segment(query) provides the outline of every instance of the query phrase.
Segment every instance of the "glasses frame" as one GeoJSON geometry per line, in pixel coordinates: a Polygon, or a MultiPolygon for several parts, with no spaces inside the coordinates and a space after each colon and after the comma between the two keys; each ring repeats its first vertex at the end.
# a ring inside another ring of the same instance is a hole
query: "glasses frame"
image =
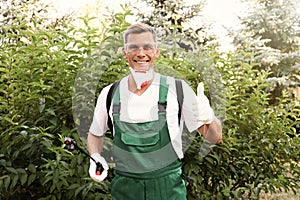
{"type": "Polygon", "coordinates": [[[141,49],[145,52],[152,52],[150,51],[156,52],[157,48],[157,43],[148,43],[140,44],[130,43],[126,43],[124,46],[125,51],[128,53],[133,52],[137,52],[141,50],[141,49]],[[131,44],[131,48],[130,46],[131,44]]]}

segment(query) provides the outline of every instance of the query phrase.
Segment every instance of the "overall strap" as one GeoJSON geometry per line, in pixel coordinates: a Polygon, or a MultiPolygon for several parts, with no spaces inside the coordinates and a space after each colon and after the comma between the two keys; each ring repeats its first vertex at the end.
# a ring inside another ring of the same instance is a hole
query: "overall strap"
{"type": "Polygon", "coordinates": [[[160,80],[159,96],[158,107],[159,112],[164,112],[166,111],[167,101],[167,97],[169,86],[166,82],[167,78],[166,76],[161,75],[160,80]]]}
{"type": "Polygon", "coordinates": [[[113,97],[112,102],[113,100],[113,105],[112,114],[119,114],[120,112],[121,105],[120,100],[120,88],[119,85],[116,89],[114,94],[113,97]]]}
{"type": "Polygon", "coordinates": [[[110,88],[107,96],[106,102],[106,106],[108,118],[108,126],[111,132],[112,132],[113,128],[112,121],[110,117],[109,112],[112,100],[113,94],[114,96],[115,91],[118,86],[120,82],[120,80],[115,82],[114,82],[110,88]]]}
{"type": "Polygon", "coordinates": [[[182,108],[184,96],[183,94],[182,81],[178,79],[176,79],[175,82],[176,86],[176,90],[178,105],[179,106],[178,113],[178,122],[180,126],[180,121],[182,112],[182,108]]]}

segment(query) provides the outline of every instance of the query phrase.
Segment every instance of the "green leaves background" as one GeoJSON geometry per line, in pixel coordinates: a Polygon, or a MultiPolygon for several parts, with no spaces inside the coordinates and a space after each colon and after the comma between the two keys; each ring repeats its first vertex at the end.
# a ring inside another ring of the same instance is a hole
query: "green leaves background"
{"type": "MultiPolygon", "coordinates": [[[[125,9],[123,13],[118,13],[110,24],[104,38],[100,38],[98,30],[89,26],[90,19],[83,19],[86,27],[78,29],[63,23],[63,29],[58,29],[54,26],[39,27],[38,19],[30,27],[20,16],[18,25],[6,25],[1,36],[0,63],[0,142],[0,199],[110,199],[109,184],[113,175],[111,171],[107,180],[100,183],[93,182],[88,175],[89,160],[77,151],[69,152],[62,148],[65,135],[74,138],[81,147],[85,147],[85,133],[92,116],[93,107],[100,90],[129,72],[119,50],[122,45],[121,34],[128,25],[125,19],[131,12],[125,9]],[[77,76],[83,71],[84,76],[77,76]]],[[[296,133],[295,124],[299,123],[299,110],[291,99],[283,95],[276,105],[269,104],[270,95],[268,91],[269,84],[265,81],[269,72],[256,69],[260,64],[255,62],[251,53],[245,51],[223,54],[216,52],[213,47],[207,49],[206,53],[201,56],[175,48],[173,53],[166,47],[162,47],[162,54],[158,61],[159,71],[182,77],[195,89],[199,81],[203,81],[210,71],[205,69],[215,67],[220,74],[221,82],[226,90],[217,90],[219,86],[215,85],[215,90],[220,92],[219,96],[226,100],[221,102],[224,107],[223,129],[224,139],[221,145],[211,146],[211,152],[202,159],[199,154],[203,140],[200,136],[193,139],[192,145],[187,149],[183,163],[183,171],[195,180],[193,185],[187,185],[189,199],[257,199],[262,191],[273,193],[279,190],[295,190],[299,187],[298,182],[300,173],[299,160],[299,134],[296,133]],[[200,74],[196,66],[201,66],[204,74],[200,74]],[[199,59],[199,65],[195,66],[195,60],[199,59]]],[[[112,142],[107,139],[107,148],[112,142]]]]}

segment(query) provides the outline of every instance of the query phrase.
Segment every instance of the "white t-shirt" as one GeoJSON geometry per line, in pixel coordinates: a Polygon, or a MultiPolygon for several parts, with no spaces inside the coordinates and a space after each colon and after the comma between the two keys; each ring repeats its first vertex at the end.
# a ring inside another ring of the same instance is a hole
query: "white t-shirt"
{"type": "MultiPolygon", "coordinates": [[[[193,102],[195,102],[196,95],[190,86],[183,80],[182,84],[184,99],[182,107],[182,113],[180,123],[180,127],[178,121],[178,104],[176,92],[175,79],[171,77],[167,77],[167,83],[169,87],[167,98],[166,116],[171,142],[175,151],[180,159],[183,158],[182,141],[181,134],[184,122],[189,132],[194,131],[204,124],[200,121],[196,120],[194,110],[192,106],[193,102]]],[[[131,122],[144,122],[158,120],[158,108],[159,92],[160,74],[155,73],[154,79],[152,83],[142,95],[136,95],[128,90],[128,76],[124,77],[120,82],[120,100],[121,104],[120,117],[120,121],[131,122]]],[[[106,108],[106,99],[111,85],[105,87],[101,92],[98,98],[94,113],[93,120],[89,130],[93,134],[97,136],[103,136],[108,129],[107,123],[108,119],[106,108]]],[[[111,105],[109,113],[112,120],[112,107],[111,105]]]]}

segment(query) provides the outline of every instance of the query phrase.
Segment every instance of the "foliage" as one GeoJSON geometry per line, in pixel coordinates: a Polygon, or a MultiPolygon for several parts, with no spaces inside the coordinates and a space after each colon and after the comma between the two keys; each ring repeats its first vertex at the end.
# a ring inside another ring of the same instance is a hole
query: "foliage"
{"type": "MultiPolygon", "coordinates": [[[[9,0],[2,0],[0,4],[0,20],[1,24],[6,25],[19,25],[20,20],[18,18],[22,17],[22,20],[26,21],[28,25],[33,25],[35,23],[33,19],[41,19],[37,25],[44,28],[50,25],[54,25],[57,29],[59,25],[63,25],[62,22],[68,20],[70,16],[66,15],[60,17],[56,16],[56,17],[52,16],[49,18],[50,13],[54,8],[50,5],[40,0],[13,0],[15,1],[9,0]]],[[[1,28],[0,33],[3,34],[7,34],[1,28]]],[[[17,33],[12,28],[11,32],[17,33]]],[[[59,27],[63,29],[63,26],[59,27]]]]}
{"type": "Polygon", "coordinates": [[[210,147],[212,150],[206,157],[202,158],[198,154],[201,150],[203,142],[201,138],[196,138],[193,145],[189,148],[185,155],[184,164],[184,172],[195,179],[195,184],[189,187],[189,199],[254,199],[258,198],[261,191],[273,193],[279,190],[295,190],[298,186],[298,182],[300,174],[299,157],[299,151],[298,147],[300,141],[293,126],[300,121],[299,115],[300,111],[287,98],[279,99],[280,103],[276,107],[268,104],[270,94],[265,91],[268,86],[265,80],[269,73],[264,71],[255,69],[256,65],[253,55],[244,52],[233,54],[228,54],[225,58],[217,55],[213,56],[225,82],[227,103],[226,108],[226,117],[223,123],[223,128],[224,138],[222,144],[210,147]],[[296,120],[292,121],[289,117],[291,115],[295,116],[296,120]],[[292,139],[290,135],[294,136],[292,139]]]}
{"type": "MultiPolygon", "coordinates": [[[[122,42],[122,33],[129,25],[125,18],[132,13],[124,8],[124,13],[115,15],[104,40],[100,41],[97,30],[89,26],[90,19],[82,19],[86,27],[78,29],[63,23],[64,29],[58,29],[50,25],[45,28],[37,26],[30,26],[20,17],[18,23],[4,27],[5,36],[1,35],[0,60],[0,114],[0,199],[110,199],[109,184],[113,175],[110,170],[108,179],[100,183],[93,182],[88,175],[89,159],[76,150],[69,152],[61,147],[65,136],[71,136],[81,148],[86,146],[84,134],[91,119],[96,97],[102,88],[118,79],[128,72],[128,68],[120,53],[122,42]],[[16,34],[7,30],[16,29],[16,34]]],[[[187,152],[183,161],[183,171],[194,178],[196,184],[188,186],[189,199],[206,199],[253,198],[258,197],[261,191],[272,192],[279,188],[284,190],[297,188],[296,182],[299,178],[299,152],[296,148],[300,142],[292,126],[299,121],[299,110],[295,109],[287,97],[282,99],[276,108],[268,104],[269,93],[265,90],[268,85],[264,80],[268,75],[267,71],[257,71],[252,54],[242,53],[223,55],[211,50],[206,54],[191,54],[179,48],[174,48],[170,52],[170,46],[161,46],[161,56],[158,60],[158,68],[162,73],[184,79],[194,88],[201,79],[211,86],[215,84],[214,79],[219,79],[226,87],[226,91],[220,90],[217,84],[208,92],[212,95],[216,91],[225,95],[227,101],[222,103],[226,108],[226,118],[224,118],[224,140],[222,144],[212,147],[212,151],[205,157],[200,157],[199,152],[202,147],[202,137],[196,137],[187,152]],[[219,71],[221,77],[212,70],[213,66],[219,71]],[[292,115],[294,122],[287,117],[292,115]]],[[[167,39],[171,44],[176,35],[170,35],[167,39]]],[[[108,149],[111,144],[108,140],[104,149],[108,149]]],[[[38,23],[39,19],[34,18],[33,25],[38,23]]]]}
{"type": "MultiPolygon", "coordinates": [[[[89,28],[77,30],[64,24],[65,29],[57,29],[50,25],[42,29],[38,25],[40,18],[33,18],[33,26],[29,26],[21,15],[18,23],[5,26],[3,30],[5,34],[1,36],[2,45],[0,57],[1,61],[0,98],[0,110],[1,150],[0,183],[1,187],[0,198],[15,198],[19,199],[30,198],[38,199],[42,197],[46,199],[57,199],[79,197],[97,198],[97,196],[107,196],[107,183],[99,184],[91,183],[87,178],[87,166],[88,160],[79,155],[72,158],[60,148],[54,148],[53,146],[61,147],[61,135],[68,135],[74,132],[75,128],[72,116],[72,97],[74,82],[78,70],[85,58],[97,45],[97,33],[89,28]],[[97,193],[86,194],[90,191],[100,191],[97,193]],[[9,31],[13,29],[15,33],[9,31]]],[[[87,27],[89,20],[85,20],[87,27]]]]}
{"type": "MultiPolygon", "coordinates": [[[[192,3],[181,0],[174,1],[164,0],[157,0],[153,1],[149,0],[141,2],[137,0],[133,7],[133,10],[136,10],[136,14],[141,22],[148,24],[156,28],[160,38],[170,37],[176,35],[176,40],[174,41],[177,45],[177,48],[181,48],[187,51],[192,51],[197,52],[199,45],[203,48],[211,45],[211,43],[216,43],[216,36],[210,33],[211,26],[201,17],[201,12],[204,6],[205,1],[200,1],[196,3],[192,3]],[[139,12],[139,8],[141,5],[148,8],[145,12],[139,12]]],[[[162,43],[166,41],[162,41],[162,43]]]]}
{"type": "Polygon", "coordinates": [[[119,79],[128,73],[129,69],[127,66],[125,59],[123,59],[121,52],[121,48],[123,45],[123,38],[122,34],[130,24],[124,19],[132,14],[124,5],[124,13],[115,13],[113,22],[110,24],[110,29],[105,33],[106,37],[100,42],[95,45],[89,55],[85,59],[77,73],[77,75],[74,86],[74,91],[72,100],[73,104],[73,115],[77,128],[78,133],[82,136],[85,136],[91,123],[95,105],[95,101],[103,88],[108,85],[119,79]]]}
{"type": "Polygon", "coordinates": [[[297,9],[299,6],[299,2],[294,0],[284,1],[275,0],[277,1],[262,0],[252,6],[251,13],[242,19],[243,26],[235,38],[235,44],[238,49],[247,49],[252,52],[256,53],[255,60],[260,63],[259,69],[267,70],[271,72],[267,78],[268,82],[272,83],[268,89],[272,91],[272,96],[269,100],[273,103],[277,103],[276,97],[280,97],[283,90],[287,91],[288,90],[293,97],[299,100],[300,76],[300,63],[299,59],[300,55],[300,40],[299,36],[300,32],[300,15],[297,9]]]}

